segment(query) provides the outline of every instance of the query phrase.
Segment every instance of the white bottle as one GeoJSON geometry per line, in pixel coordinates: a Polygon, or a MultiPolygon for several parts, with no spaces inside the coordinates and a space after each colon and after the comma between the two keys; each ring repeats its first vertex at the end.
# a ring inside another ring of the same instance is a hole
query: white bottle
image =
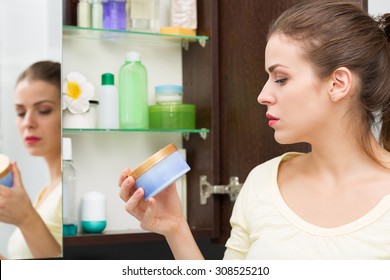
{"type": "Polygon", "coordinates": [[[80,0],[77,6],[77,25],[80,27],[86,28],[90,28],[91,26],[91,6],[89,0],[80,0]]]}
{"type": "Polygon", "coordinates": [[[101,86],[99,111],[98,120],[99,128],[114,129],[119,129],[119,112],[118,93],[116,88],[114,85],[114,75],[110,73],[106,73],[101,75],[101,82],[102,86],[101,86]]]}
{"type": "Polygon", "coordinates": [[[91,19],[92,28],[96,28],[99,29],[103,28],[103,9],[102,0],[92,0],[91,13],[92,21],[91,19]]]}

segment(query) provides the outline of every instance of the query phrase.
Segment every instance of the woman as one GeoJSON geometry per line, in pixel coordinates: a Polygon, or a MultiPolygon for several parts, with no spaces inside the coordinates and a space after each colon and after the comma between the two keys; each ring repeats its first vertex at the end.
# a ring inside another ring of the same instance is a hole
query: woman
{"type": "MultiPolygon", "coordinates": [[[[271,25],[265,52],[265,68],[270,77],[258,97],[259,104],[267,106],[268,125],[274,129],[276,141],[283,144],[306,142],[311,144],[313,150],[308,154],[288,153],[260,165],[251,171],[236,201],[231,219],[232,231],[226,246],[225,259],[390,259],[390,33],[390,18],[387,14],[376,21],[354,5],[328,2],[300,4],[286,11],[271,25]],[[379,121],[382,125],[378,139],[373,134],[371,129],[379,121]]],[[[201,254],[180,209],[174,186],[154,198],[144,201],[142,189],[135,190],[133,181],[127,168],[122,174],[119,181],[121,198],[126,202],[126,210],[140,221],[143,228],[165,235],[176,259],[202,259],[201,254]]]]}
{"type": "Polygon", "coordinates": [[[42,61],[33,64],[20,75],[16,83],[15,96],[15,105],[17,116],[17,127],[29,153],[34,156],[43,156],[49,168],[51,180],[48,185],[42,189],[33,206],[25,190],[21,175],[16,163],[12,163],[12,170],[14,177],[14,185],[11,189],[0,185],[0,221],[16,225],[16,229],[10,238],[8,245],[9,258],[15,259],[60,257],[62,240],[62,202],[61,175],[61,99],[60,95],[61,81],[61,68],[59,63],[48,61],[42,61]]]}

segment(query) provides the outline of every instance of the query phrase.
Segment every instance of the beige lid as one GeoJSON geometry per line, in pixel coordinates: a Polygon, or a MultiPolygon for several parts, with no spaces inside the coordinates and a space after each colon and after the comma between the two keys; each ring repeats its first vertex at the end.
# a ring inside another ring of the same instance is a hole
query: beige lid
{"type": "Polygon", "coordinates": [[[155,165],[173,153],[177,151],[177,147],[173,144],[169,144],[163,148],[143,162],[131,172],[129,176],[131,176],[136,180],[155,165]]]}
{"type": "Polygon", "coordinates": [[[9,159],[6,155],[0,154],[0,177],[4,177],[10,170],[10,164],[9,159]]]}

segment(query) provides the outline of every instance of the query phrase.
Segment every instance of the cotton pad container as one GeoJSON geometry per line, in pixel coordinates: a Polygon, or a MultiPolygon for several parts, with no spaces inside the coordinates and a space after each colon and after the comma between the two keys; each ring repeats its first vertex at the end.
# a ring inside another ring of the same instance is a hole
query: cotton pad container
{"type": "Polygon", "coordinates": [[[133,177],[135,181],[135,185],[137,189],[141,187],[144,189],[144,198],[147,199],[156,195],[188,172],[190,168],[185,160],[179,152],[174,144],[169,144],[146,160],[133,170],[129,176],[133,177]]]}
{"type": "Polygon", "coordinates": [[[81,226],[84,232],[89,233],[101,233],[105,229],[106,225],[106,199],[105,195],[97,191],[90,191],[83,195],[81,202],[81,210],[80,208],[81,216],[81,226]]]}
{"type": "Polygon", "coordinates": [[[0,154],[0,184],[8,187],[12,187],[13,185],[13,176],[9,159],[6,155],[0,154]]]}

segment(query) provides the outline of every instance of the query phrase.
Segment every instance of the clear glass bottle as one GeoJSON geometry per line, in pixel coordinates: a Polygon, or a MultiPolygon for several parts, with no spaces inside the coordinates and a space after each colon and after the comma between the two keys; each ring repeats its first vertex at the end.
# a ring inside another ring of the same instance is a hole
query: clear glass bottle
{"type": "Polygon", "coordinates": [[[130,0],[130,21],[131,21],[130,25],[132,30],[136,31],[159,32],[159,11],[160,9],[159,4],[159,0],[130,0]]]}
{"type": "Polygon", "coordinates": [[[119,30],[126,30],[126,0],[104,0],[103,3],[103,27],[104,29],[119,30]]]}
{"type": "Polygon", "coordinates": [[[72,153],[71,138],[63,138],[63,236],[72,236],[76,235],[78,230],[76,214],[76,172],[73,166],[72,157],[72,153]]]}
{"type": "Polygon", "coordinates": [[[148,110],[148,97],[147,74],[147,70],[140,60],[140,54],[133,51],[126,53],[126,60],[120,69],[119,74],[119,122],[120,128],[132,128],[145,129],[149,127],[148,110]]]}

